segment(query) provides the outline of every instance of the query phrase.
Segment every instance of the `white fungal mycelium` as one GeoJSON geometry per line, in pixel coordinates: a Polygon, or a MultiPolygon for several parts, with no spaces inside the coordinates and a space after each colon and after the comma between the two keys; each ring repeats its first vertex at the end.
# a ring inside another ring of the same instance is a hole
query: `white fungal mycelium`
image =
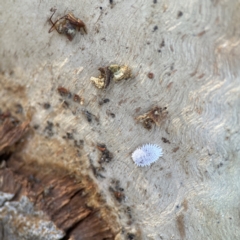
{"type": "Polygon", "coordinates": [[[155,162],[156,161],[163,155],[162,148],[159,146],[155,144],[146,144],[136,149],[132,154],[132,158],[136,165],[141,167],[148,166],[155,162]]]}

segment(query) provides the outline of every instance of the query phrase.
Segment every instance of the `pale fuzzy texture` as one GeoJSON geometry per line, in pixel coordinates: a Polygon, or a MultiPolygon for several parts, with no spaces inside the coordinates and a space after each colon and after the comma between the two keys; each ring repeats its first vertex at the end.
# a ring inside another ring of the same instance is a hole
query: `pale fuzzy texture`
{"type": "Polygon", "coordinates": [[[157,145],[153,144],[146,144],[141,147],[136,149],[132,154],[132,158],[136,165],[141,167],[148,166],[155,162],[163,155],[162,148],[157,145]]]}

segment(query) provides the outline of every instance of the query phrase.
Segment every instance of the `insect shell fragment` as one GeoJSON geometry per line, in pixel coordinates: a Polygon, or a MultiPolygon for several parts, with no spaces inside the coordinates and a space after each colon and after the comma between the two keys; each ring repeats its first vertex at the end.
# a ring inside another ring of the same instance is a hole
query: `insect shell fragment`
{"type": "Polygon", "coordinates": [[[81,20],[77,18],[71,13],[65,15],[59,19],[54,22],[53,23],[52,18],[54,14],[56,11],[56,9],[52,9],[53,13],[50,18],[49,21],[51,22],[52,26],[49,31],[49,33],[56,29],[56,31],[60,34],[65,34],[70,41],[72,41],[75,36],[77,31],[80,31],[80,29],[84,29],[83,30],[87,35],[87,30],[84,22],[81,20]]]}

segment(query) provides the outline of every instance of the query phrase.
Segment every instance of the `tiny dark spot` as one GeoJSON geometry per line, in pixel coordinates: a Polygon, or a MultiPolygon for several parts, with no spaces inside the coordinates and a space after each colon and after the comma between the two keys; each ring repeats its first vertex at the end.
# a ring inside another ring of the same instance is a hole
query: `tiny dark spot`
{"type": "Polygon", "coordinates": [[[177,205],[176,207],[178,210],[179,206],[179,205],[177,205]]]}
{"type": "Polygon", "coordinates": [[[62,105],[64,108],[68,108],[69,107],[69,103],[67,101],[63,101],[62,105]]]}
{"type": "Polygon", "coordinates": [[[161,53],[161,50],[159,48],[158,52],[161,53]]]}
{"type": "Polygon", "coordinates": [[[75,94],[74,95],[73,100],[75,101],[73,102],[78,102],[78,104],[81,100],[81,97],[79,95],[75,94]]]}
{"type": "Polygon", "coordinates": [[[92,115],[89,111],[85,110],[83,110],[83,112],[86,118],[89,123],[92,122],[92,115]]]}
{"type": "Polygon", "coordinates": [[[43,106],[44,109],[48,109],[52,106],[48,103],[44,103],[43,106]]]}
{"type": "Polygon", "coordinates": [[[149,79],[153,79],[154,78],[154,74],[151,72],[150,71],[147,75],[149,79]]]}
{"type": "Polygon", "coordinates": [[[78,148],[82,149],[84,145],[84,141],[83,140],[79,140],[78,142],[78,140],[74,140],[74,146],[78,148]]]}
{"type": "Polygon", "coordinates": [[[113,2],[113,0],[109,0],[109,3],[112,4],[113,2]]]}
{"type": "Polygon", "coordinates": [[[170,145],[170,141],[167,139],[163,137],[162,136],[162,141],[165,143],[169,143],[170,145]]]}
{"type": "Polygon", "coordinates": [[[157,2],[157,0],[153,0],[153,3],[156,4],[157,2]]]}
{"type": "Polygon", "coordinates": [[[182,11],[178,11],[177,17],[180,18],[183,14],[183,12],[182,11]]]}
{"type": "Polygon", "coordinates": [[[37,124],[32,127],[36,130],[39,129],[39,125],[37,124]]]}
{"type": "Polygon", "coordinates": [[[160,45],[161,48],[165,46],[165,42],[164,39],[163,39],[160,45]]]}
{"type": "Polygon", "coordinates": [[[134,240],[135,239],[135,235],[132,233],[128,233],[127,235],[127,239],[130,240],[134,240]]]}
{"type": "Polygon", "coordinates": [[[44,130],[44,133],[45,131],[48,135],[50,137],[54,135],[53,130],[53,123],[49,121],[47,121],[47,125],[44,130]]]}
{"type": "Polygon", "coordinates": [[[148,40],[147,45],[150,45],[150,42],[148,40]]]}
{"type": "Polygon", "coordinates": [[[98,7],[100,8],[101,11],[102,9],[102,7],[98,7]]]}
{"type": "Polygon", "coordinates": [[[113,118],[115,118],[115,114],[114,113],[110,113],[110,116],[113,118]]]}
{"type": "Polygon", "coordinates": [[[71,133],[67,132],[66,134],[68,139],[73,139],[73,133],[71,133]]]}
{"type": "Polygon", "coordinates": [[[99,105],[102,105],[106,103],[110,102],[110,100],[106,98],[107,99],[104,99],[99,101],[99,105]]]}
{"type": "Polygon", "coordinates": [[[158,31],[158,26],[154,26],[153,31],[154,33],[157,29],[158,31]]]}
{"type": "Polygon", "coordinates": [[[176,147],[171,151],[176,152],[179,150],[179,147],[176,147]]]}
{"type": "Polygon", "coordinates": [[[16,112],[14,113],[18,114],[22,114],[23,112],[23,108],[21,104],[17,104],[15,105],[16,109],[16,112]]]}

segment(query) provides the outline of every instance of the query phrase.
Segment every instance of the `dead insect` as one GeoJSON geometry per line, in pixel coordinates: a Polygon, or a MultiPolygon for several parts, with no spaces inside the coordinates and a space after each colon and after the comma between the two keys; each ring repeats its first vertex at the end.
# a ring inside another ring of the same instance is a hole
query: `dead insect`
{"type": "Polygon", "coordinates": [[[150,130],[152,127],[152,125],[153,123],[159,126],[161,121],[163,121],[166,117],[168,113],[167,110],[166,112],[167,107],[162,108],[160,107],[155,107],[146,113],[137,117],[136,120],[141,122],[146,129],[150,130]]]}
{"type": "Polygon", "coordinates": [[[51,22],[52,26],[49,30],[49,33],[56,29],[56,31],[60,34],[65,34],[70,41],[72,41],[75,36],[77,31],[80,31],[82,28],[87,35],[87,30],[84,22],[73,15],[73,13],[69,13],[66,15],[65,15],[54,22],[53,23],[52,18],[56,11],[56,9],[49,10],[53,12],[49,20],[51,22]]]}
{"type": "Polygon", "coordinates": [[[87,110],[85,109],[83,109],[82,112],[89,123],[91,123],[93,119],[94,120],[97,122],[99,122],[99,118],[98,117],[87,110]]]}
{"type": "Polygon", "coordinates": [[[101,67],[98,69],[100,72],[100,74],[98,78],[92,77],[89,79],[94,83],[96,87],[102,89],[100,88],[106,89],[110,83],[112,77],[112,73],[109,69],[108,67],[101,67]]]}
{"type": "Polygon", "coordinates": [[[71,95],[71,94],[69,90],[63,87],[58,87],[57,89],[59,93],[62,97],[65,97],[71,95]]]}

